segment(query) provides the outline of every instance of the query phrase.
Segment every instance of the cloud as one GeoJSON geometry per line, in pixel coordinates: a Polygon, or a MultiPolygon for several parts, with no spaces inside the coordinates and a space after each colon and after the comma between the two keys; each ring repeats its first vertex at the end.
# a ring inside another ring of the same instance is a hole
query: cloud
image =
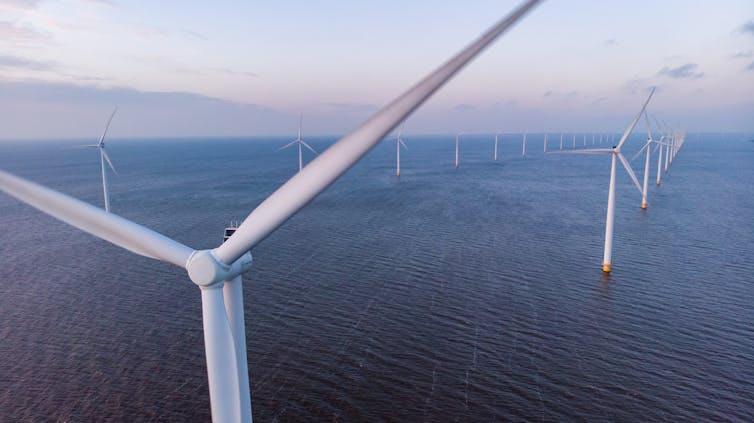
{"type": "Polygon", "coordinates": [[[625,92],[632,95],[648,92],[654,85],[650,79],[646,78],[634,78],[625,82],[621,88],[625,92]]]}
{"type": "Polygon", "coordinates": [[[543,97],[550,97],[553,93],[553,91],[551,90],[549,90],[543,94],[543,97]]]}
{"type": "Polygon", "coordinates": [[[613,46],[618,44],[616,40],[611,38],[604,41],[604,44],[608,46],[613,46]]]}
{"type": "Polygon", "coordinates": [[[124,87],[105,88],[89,85],[34,80],[14,81],[4,81],[0,78],[0,114],[3,118],[2,138],[53,138],[90,136],[92,132],[92,117],[119,106],[119,136],[177,136],[240,135],[252,133],[271,133],[283,128],[289,128],[290,115],[253,103],[240,103],[188,92],[165,92],[143,91],[124,87]]]}
{"type": "Polygon", "coordinates": [[[477,106],[469,104],[459,104],[454,107],[453,110],[462,112],[467,111],[476,110],[477,106]]]}
{"type": "Polygon", "coordinates": [[[330,102],[323,104],[332,111],[338,112],[351,113],[360,113],[373,112],[378,110],[378,106],[371,104],[347,103],[330,102]]]}
{"type": "Polygon", "coordinates": [[[750,63],[749,64],[745,69],[748,71],[754,71],[754,61],[750,63]]]}
{"type": "Polygon", "coordinates": [[[747,51],[741,51],[731,56],[731,57],[735,59],[742,58],[749,58],[754,57],[754,50],[749,50],[747,51]]]}
{"type": "Polygon", "coordinates": [[[747,33],[751,35],[754,35],[754,20],[753,20],[746,23],[740,27],[740,32],[745,33],[747,33]]]}
{"type": "Polygon", "coordinates": [[[200,33],[190,30],[186,29],[184,29],[180,31],[182,32],[182,33],[191,37],[197,39],[204,41],[208,40],[208,38],[204,35],[200,33]]]}
{"type": "Polygon", "coordinates": [[[15,68],[36,71],[45,71],[57,68],[58,66],[55,62],[47,61],[37,61],[17,56],[7,55],[0,55],[0,68],[15,68]]]}
{"type": "Polygon", "coordinates": [[[10,43],[17,42],[40,41],[46,40],[51,37],[47,34],[36,30],[28,26],[20,26],[8,21],[0,21],[0,42],[6,42],[10,43]]]}
{"type": "Polygon", "coordinates": [[[30,10],[34,9],[44,0],[0,0],[0,9],[7,9],[30,10]]]}
{"type": "Polygon", "coordinates": [[[673,68],[665,67],[658,72],[658,75],[667,77],[675,79],[686,79],[690,78],[694,79],[703,77],[705,73],[697,72],[698,65],[694,63],[686,63],[686,64],[673,68]]]}
{"type": "Polygon", "coordinates": [[[258,74],[254,73],[255,72],[243,71],[235,71],[228,68],[218,68],[213,70],[231,76],[257,77],[258,77],[258,74]]]}

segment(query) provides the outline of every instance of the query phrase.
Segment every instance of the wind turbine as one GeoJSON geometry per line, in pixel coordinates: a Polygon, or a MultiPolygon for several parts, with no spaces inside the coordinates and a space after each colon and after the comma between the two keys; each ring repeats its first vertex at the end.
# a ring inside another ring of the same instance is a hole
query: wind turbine
{"type": "Polygon", "coordinates": [[[303,165],[302,146],[304,146],[314,153],[318,154],[316,150],[315,150],[304,141],[303,141],[301,137],[302,129],[302,120],[303,114],[301,113],[300,115],[298,133],[297,139],[296,139],[282,147],[279,148],[278,151],[285,149],[295,144],[299,145],[298,146],[298,153],[299,173],[303,169],[303,165]]]}
{"type": "Polygon", "coordinates": [[[547,145],[548,133],[545,133],[544,138],[544,153],[548,152],[547,151],[547,145]]]}
{"type": "Polygon", "coordinates": [[[621,153],[621,148],[628,138],[641,116],[645,110],[647,105],[654,93],[655,89],[653,88],[644,103],[640,111],[629,125],[619,141],[618,145],[611,148],[586,149],[557,152],[551,153],[592,154],[610,154],[612,159],[609,187],[605,237],[604,256],[602,266],[603,272],[608,273],[611,271],[612,259],[612,246],[614,219],[615,193],[616,159],[620,160],[627,172],[641,194],[642,189],[635,175],[628,162],[621,153]]]}
{"type": "Polygon", "coordinates": [[[396,176],[400,177],[400,156],[401,146],[403,146],[406,150],[407,148],[406,144],[403,141],[401,137],[403,126],[401,126],[397,134],[396,141],[396,176]]]}
{"type": "Polygon", "coordinates": [[[564,134],[565,133],[561,132],[560,141],[560,150],[563,150],[563,140],[564,134]]]}
{"type": "Polygon", "coordinates": [[[459,137],[464,133],[459,131],[456,135],[455,140],[455,168],[458,169],[459,167],[459,137]]]}
{"type": "Polygon", "coordinates": [[[495,135],[494,147],[493,160],[497,161],[498,159],[498,141],[499,133],[496,132],[495,135]]]}
{"type": "Polygon", "coordinates": [[[212,418],[215,422],[251,422],[251,402],[249,392],[243,307],[241,274],[251,268],[252,260],[250,250],[310,202],[355,164],[392,130],[475,57],[537,4],[541,0],[528,0],[461,51],[383,108],[316,158],[257,206],[226,241],[214,249],[196,250],[143,226],[66,195],[0,170],[0,190],[60,220],[102,239],[140,255],[174,264],[187,271],[189,277],[201,290],[203,322],[212,418]]]}
{"type": "Polygon", "coordinates": [[[646,143],[631,160],[632,161],[637,157],[646,149],[645,165],[642,194],[642,209],[647,209],[647,199],[648,185],[650,166],[651,144],[657,144],[660,154],[658,164],[658,170],[657,185],[660,185],[660,172],[662,152],[662,147],[664,144],[661,139],[658,141],[652,139],[652,134],[651,127],[648,115],[645,110],[645,114],[644,112],[646,122],[648,138],[646,143]]]}
{"type": "Polygon", "coordinates": [[[527,135],[526,131],[523,131],[522,146],[522,158],[525,158],[526,154],[526,139],[527,135]]]}
{"type": "Polygon", "coordinates": [[[574,131],[573,136],[573,144],[572,148],[575,149],[576,147],[576,134],[574,131]]]}
{"type": "Polygon", "coordinates": [[[118,174],[105,150],[105,144],[104,139],[114,116],[117,111],[117,107],[115,107],[108,119],[105,127],[97,144],[81,146],[84,147],[97,148],[99,152],[101,167],[101,171],[103,190],[105,211],[109,212],[110,208],[109,203],[109,197],[107,179],[107,174],[105,166],[105,161],[114,173],[118,174]]]}

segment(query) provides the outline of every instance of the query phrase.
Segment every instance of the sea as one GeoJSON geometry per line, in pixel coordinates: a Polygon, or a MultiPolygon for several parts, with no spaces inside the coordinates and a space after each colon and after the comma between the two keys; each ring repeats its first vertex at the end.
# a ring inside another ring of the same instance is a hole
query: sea
{"type": "MultiPolygon", "coordinates": [[[[543,134],[528,134],[526,157],[522,157],[521,134],[503,134],[498,161],[493,161],[493,135],[462,135],[459,168],[454,167],[454,134],[404,136],[401,176],[395,177],[395,140],[386,139],[332,186],[253,249],[254,267],[243,276],[253,418],[260,422],[332,421],[460,422],[641,421],[754,421],[754,135],[691,133],[659,185],[655,184],[657,155],[652,154],[647,211],[640,208],[641,196],[621,166],[617,170],[613,272],[601,272],[610,164],[609,155],[544,154],[543,134]]],[[[186,422],[210,420],[199,290],[179,267],[138,256],[74,229],[0,192],[0,422],[186,422]]],[[[297,171],[297,149],[276,150],[293,137],[113,139],[105,145],[118,173],[109,173],[112,212],[199,249],[217,247],[229,222],[240,220],[297,171]]],[[[101,207],[103,203],[97,150],[75,147],[95,140],[9,141],[0,142],[0,168],[101,207]]],[[[630,160],[647,137],[636,132],[623,149],[630,160]]],[[[320,152],[338,137],[304,138],[320,152]]],[[[641,181],[644,156],[630,161],[641,181]]],[[[549,150],[559,150],[559,134],[549,134],[549,150]]],[[[572,149],[572,134],[565,134],[564,149],[572,149]]],[[[586,148],[579,133],[577,148],[586,148]]]]}

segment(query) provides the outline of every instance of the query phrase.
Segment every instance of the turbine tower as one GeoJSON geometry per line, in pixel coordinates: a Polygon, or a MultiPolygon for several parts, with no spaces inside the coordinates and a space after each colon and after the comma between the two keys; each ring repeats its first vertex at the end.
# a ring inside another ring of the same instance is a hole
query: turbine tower
{"type": "Polygon", "coordinates": [[[455,169],[459,169],[459,137],[464,133],[460,132],[459,131],[456,135],[455,140],[455,169]]]}
{"type": "Polygon", "coordinates": [[[494,147],[493,160],[497,161],[498,159],[498,141],[499,133],[496,132],[495,135],[494,147]]]}
{"type": "Polygon", "coordinates": [[[109,212],[110,210],[107,176],[105,161],[114,173],[118,174],[105,150],[105,144],[104,140],[112,120],[117,111],[117,107],[115,107],[108,119],[105,127],[97,144],[81,146],[84,147],[97,148],[99,152],[101,167],[101,173],[103,190],[105,211],[109,212]]]}
{"type": "Polygon", "coordinates": [[[300,115],[298,131],[298,135],[296,139],[282,147],[279,148],[278,151],[285,149],[295,144],[299,145],[298,146],[298,157],[299,173],[303,168],[303,159],[302,146],[307,148],[314,153],[318,155],[317,151],[310,146],[301,138],[302,130],[302,122],[303,114],[301,113],[300,115]]]}
{"type": "Polygon", "coordinates": [[[612,261],[612,247],[615,207],[615,191],[616,159],[620,161],[628,174],[640,193],[642,193],[642,189],[635,175],[628,162],[622,154],[621,149],[636,125],[647,106],[654,93],[655,89],[653,88],[646,99],[641,109],[627,128],[623,134],[617,146],[610,148],[587,149],[558,152],[551,153],[591,154],[607,154],[611,155],[611,168],[608,197],[608,202],[606,220],[604,255],[602,265],[603,272],[608,273],[611,271],[612,261]]]}
{"type": "Polygon", "coordinates": [[[401,146],[406,149],[408,148],[401,138],[403,126],[401,125],[397,134],[396,141],[396,176],[400,177],[400,156],[401,146]]]}
{"type": "Polygon", "coordinates": [[[545,133],[544,138],[544,153],[548,152],[547,151],[547,145],[548,133],[545,133]]]}
{"type": "Polygon", "coordinates": [[[258,205],[226,241],[214,249],[196,250],[145,227],[66,195],[0,170],[0,190],[58,219],[115,245],[143,256],[171,263],[185,270],[190,278],[201,290],[204,338],[212,418],[213,422],[252,422],[245,358],[246,354],[245,333],[241,292],[241,275],[252,267],[251,250],[344,174],[408,116],[482,51],[536,5],[540,0],[528,0],[458,53],[327,149],[258,205]]]}
{"type": "Polygon", "coordinates": [[[523,131],[522,146],[522,158],[525,158],[526,154],[526,141],[527,135],[526,131],[523,131]]]}

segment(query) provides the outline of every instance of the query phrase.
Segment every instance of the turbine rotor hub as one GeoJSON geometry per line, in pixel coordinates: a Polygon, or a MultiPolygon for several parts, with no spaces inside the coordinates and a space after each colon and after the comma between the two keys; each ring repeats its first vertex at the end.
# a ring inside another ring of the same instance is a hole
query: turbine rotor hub
{"type": "Polygon", "coordinates": [[[192,253],[187,262],[186,266],[190,279],[197,285],[203,289],[212,288],[223,283],[225,281],[234,279],[237,276],[251,268],[253,261],[251,253],[247,252],[230,265],[223,263],[216,258],[212,250],[197,250],[192,253]]]}

